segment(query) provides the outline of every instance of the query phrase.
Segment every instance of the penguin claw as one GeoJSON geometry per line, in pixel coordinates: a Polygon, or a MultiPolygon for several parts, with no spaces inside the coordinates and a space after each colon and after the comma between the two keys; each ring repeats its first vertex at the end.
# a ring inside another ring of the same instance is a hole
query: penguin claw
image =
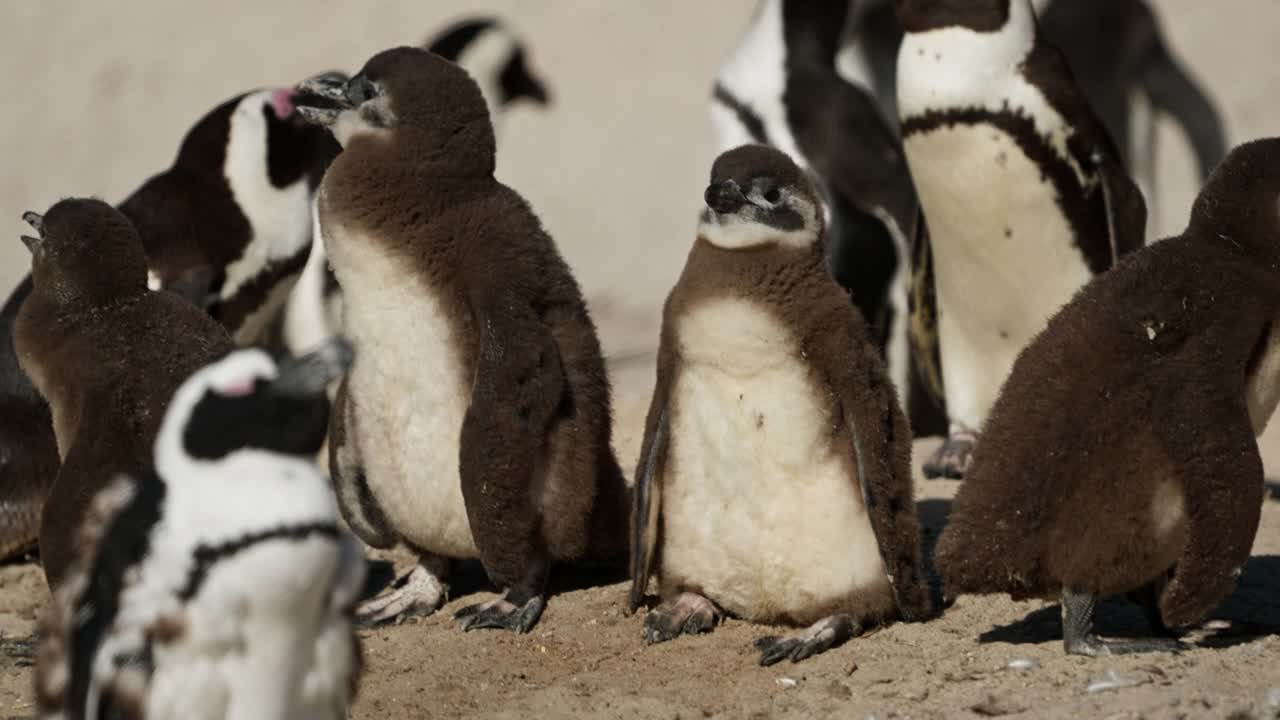
{"type": "Polygon", "coordinates": [[[669,641],[683,634],[693,635],[712,631],[719,619],[719,613],[709,599],[692,593],[684,593],[673,600],[660,605],[646,615],[642,636],[647,644],[653,644],[669,641]]]}
{"type": "Polygon", "coordinates": [[[927,479],[936,479],[940,478],[956,480],[962,480],[969,467],[978,438],[976,432],[954,428],[940,447],[926,461],[923,466],[923,473],[927,479]]]}
{"type": "Polygon", "coordinates": [[[774,636],[761,637],[752,644],[762,654],[758,663],[762,666],[770,666],[788,658],[793,662],[799,662],[815,655],[820,654],[847,641],[860,631],[860,627],[848,615],[837,615],[819,621],[798,635],[786,637],[774,636]]]}
{"type": "Polygon", "coordinates": [[[357,609],[355,623],[358,627],[367,629],[389,624],[400,624],[413,617],[425,617],[431,615],[443,605],[447,598],[448,587],[428,570],[420,565],[413,569],[395,589],[362,603],[357,609]]]}
{"type": "Polygon", "coordinates": [[[523,604],[518,606],[504,597],[486,602],[465,607],[454,613],[454,619],[459,621],[459,626],[464,632],[481,629],[505,629],[521,634],[527,633],[537,622],[545,606],[545,597],[539,595],[531,598],[523,604]]]}

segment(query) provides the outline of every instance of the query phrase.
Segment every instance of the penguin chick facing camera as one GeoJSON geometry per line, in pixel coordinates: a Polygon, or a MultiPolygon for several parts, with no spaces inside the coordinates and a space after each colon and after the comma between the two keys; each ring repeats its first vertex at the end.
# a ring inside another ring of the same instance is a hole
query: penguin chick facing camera
{"type": "Polygon", "coordinates": [[[152,447],[168,404],[178,386],[195,371],[231,351],[233,344],[225,329],[204,312],[173,294],[148,290],[146,257],[138,233],[121,212],[96,199],[69,199],[58,202],[43,216],[30,211],[23,216],[36,233],[22,238],[32,254],[32,288],[14,323],[14,348],[22,368],[50,407],[53,431],[61,464],[43,507],[39,539],[41,561],[49,586],[55,590],[81,549],[76,539],[90,500],[114,475],[135,473],[151,463],[152,447]]]}
{"type": "Polygon", "coordinates": [[[825,268],[821,202],[815,185],[784,152],[751,144],[722,154],[714,164],[698,235],[681,276],[665,303],[656,384],[638,464],[632,521],[632,612],[641,604],[651,575],[656,576],[662,601],[644,620],[644,638],[651,643],[710,630],[725,613],[754,622],[808,626],[797,635],[759,639],[760,664],[803,659],[834,647],[872,626],[897,619],[923,620],[931,611],[922,565],[910,464],[911,433],[892,384],[861,315],[825,268]]]}
{"type": "Polygon", "coordinates": [[[1185,233],[1142,249],[1090,283],[1050,321],[1042,334],[1021,354],[995,406],[937,548],[937,564],[948,595],[1006,593],[1014,597],[1061,598],[1065,651],[1089,656],[1181,649],[1172,636],[1179,627],[1200,621],[1231,592],[1252,548],[1264,500],[1263,465],[1256,440],[1280,401],[1280,139],[1266,139],[1237,147],[1217,168],[1195,202],[1185,233]],[[1091,631],[1095,602],[1121,592],[1143,606],[1154,637],[1135,640],[1101,639],[1091,631]]]}
{"type": "Polygon", "coordinates": [[[402,586],[360,607],[362,622],[377,623],[434,612],[444,602],[450,561],[478,558],[503,596],[457,612],[462,629],[502,628],[525,633],[536,623],[545,605],[552,563],[581,561],[626,562],[627,492],[611,447],[610,392],[601,349],[580,288],[526,200],[494,178],[495,144],[488,109],[476,82],[460,67],[422,49],[398,48],[379,53],[347,83],[326,78],[302,83],[302,90],[337,101],[339,108],[302,108],[315,122],[327,126],[344,147],[321,185],[318,209],[325,247],[344,295],[344,333],[357,349],[358,358],[337,393],[329,443],[330,470],[344,515],[357,536],[376,548],[405,543],[421,560],[402,586]]]}
{"type": "Polygon", "coordinates": [[[41,718],[117,717],[156,720],[184,718],[345,719],[354,694],[361,658],[350,615],[362,587],[366,567],[358,543],[341,528],[334,496],[313,460],[326,434],[328,408],[327,385],[351,363],[350,347],[336,339],[307,356],[277,364],[259,350],[239,350],[196,372],[175,393],[155,443],[152,466],[116,480],[94,498],[80,537],[85,553],[56,594],[42,625],[35,693],[41,718]]]}

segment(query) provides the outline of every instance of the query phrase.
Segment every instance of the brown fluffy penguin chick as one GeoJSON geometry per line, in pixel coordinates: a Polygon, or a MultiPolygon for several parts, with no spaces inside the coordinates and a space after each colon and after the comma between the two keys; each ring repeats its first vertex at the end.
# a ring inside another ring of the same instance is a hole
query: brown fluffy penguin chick
{"type": "Polygon", "coordinates": [[[781,150],[750,144],[721,155],[713,166],[698,236],[684,270],[665,305],[656,384],[638,469],[632,524],[632,611],[640,604],[651,574],[657,574],[663,603],[646,616],[644,636],[651,643],[710,630],[723,611],[751,621],[809,626],[798,635],[757,640],[761,664],[808,658],[861,633],[868,626],[898,618],[916,620],[929,614],[929,600],[920,565],[920,542],[910,467],[911,432],[863,319],[824,265],[821,200],[812,181],[781,150]]]}
{"type": "Polygon", "coordinates": [[[938,545],[937,562],[948,593],[1008,593],[1016,598],[1062,596],[1065,651],[1086,656],[1178,648],[1170,638],[1124,642],[1100,639],[1091,633],[1094,603],[1102,596],[1124,592],[1143,604],[1154,632],[1197,622],[1228,594],[1250,552],[1260,516],[1264,475],[1256,440],[1280,398],[1280,139],[1241,145],[1213,174],[1193,207],[1191,221],[1184,234],[1141,250],[1089,284],[1020,356],[985,428],[983,439],[938,545]]]}
{"type": "Polygon", "coordinates": [[[101,200],[71,199],[57,203],[42,217],[34,212],[23,215],[39,236],[22,238],[32,253],[32,291],[19,312],[14,329],[14,345],[19,361],[51,408],[61,466],[43,509],[39,541],[41,560],[49,586],[55,589],[79,548],[75,541],[87,506],[97,492],[119,474],[137,473],[149,464],[156,435],[168,403],[176,389],[190,374],[231,350],[231,340],[219,323],[175,294],[148,292],[146,259],[139,236],[125,216],[101,200]]]}
{"type": "Polygon", "coordinates": [[[361,620],[372,623],[434,612],[444,601],[449,560],[478,558],[504,596],[458,611],[462,629],[497,628],[526,632],[536,623],[544,605],[552,561],[626,560],[626,501],[623,477],[610,445],[609,385],[596,332],[575,279],[526,201],[494,178],[494,137],[484,98],[464,69],[421,49],[399,48],[377,54],[347,83],[331,77],[302,83],[304,89],[339,103],[340,109],[304,109],[311,118],[330,127],[344,148],[320,186],[319,217],[324,244],[344,297],[344,334],[355,344],[357,358],[336,399],[330,437],[331,472],[345,517],[358,536],[377,548],[405,542],[422,560],[400,587],[358,609],[361,620]]]}

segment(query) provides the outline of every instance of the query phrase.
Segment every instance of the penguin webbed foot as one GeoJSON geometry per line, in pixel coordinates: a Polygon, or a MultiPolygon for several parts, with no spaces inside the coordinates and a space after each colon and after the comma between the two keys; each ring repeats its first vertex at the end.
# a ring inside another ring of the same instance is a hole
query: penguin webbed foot
{"type": "Polygon", "coordinates": [[[509,591],[502,597],[462,608],[454,614],[454,619],[459,621],[460,628],[464,631],[483,629],[505,629],[521,634],[527,633],[538,621],[546,605],[546,594],[535,594],[522,601],[509,591]]]}
{"type": "Polygon", "coordinates": [[[721,614],[717,607],[707,598],[694,593],[683,593],[674,599],[663,603],[649,612],[645,618],[643,634],[646,644],[654,644],[672,640],[683,634],[692,635],[709,632],[718,624],[721,614]]]}
{"type": "Polygon", "coordinates": [[[392,589],[384,594],[364,602],[356,609],[356,624],[360,627],[369,628],[391,623],[399,624],[412,617],[425,617],[431,615],[447,601],[448,587],[438,576],[422,565],[417,565],[405,577],[393,584],[392,589]]]}
{"type": "Polygon", "coordinates": [[[860,633],[862,627],[848,615],[835,615],[819,621],[799,634],[788,636],[768,636],[757,639],[752,645],[762,653],[758,663],[762,666],[770,666],[788,658],[794,663],[825,652],[846,642],[860,633]]]}
{"type": "Polygon", "coordinates": [[[944,442],[923,464],[923,473],[927,479],[936,479],[940,478],[956,480],[961,480],[967,471],[978,440],[978,433],[957,423],[953,423],[944,442]]]}
{"type": "Polygon", "coordinates": [[[1064,648],[1067,654],[1081,655],[1091,657],[1158,652],[1180,652],[1187,649],[1186,645],[1176,639],[1167,637],[1130,639],[1123,640],[1100,637],[1092,632],[1093,617],[1096,606],[1096,597],[1091,594],[1064,590],[1062,596],[1064,648]]]}

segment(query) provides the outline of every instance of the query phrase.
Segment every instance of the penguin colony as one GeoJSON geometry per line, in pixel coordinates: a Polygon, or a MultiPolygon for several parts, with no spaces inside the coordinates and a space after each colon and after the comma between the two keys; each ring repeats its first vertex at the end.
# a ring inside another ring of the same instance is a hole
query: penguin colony
{"type": "MultiPolygon", "coordinates": [[[[612,448],[610,386],[597,332],[580,289],[532,206],[495,177],[495,118],[515,99],[549,100],[517,37],[493,19],[460,22],[425,48],[400,47],[378,53],[355,72],[323,72],[290,88],[252,91],[219,105],[190,130],[174,163],[118,206],[78,197],[24,215],[32,269],[0,311],[0,551],[38,547],[53,601],[41,627],[36,697],[41,717],[344,718],[357,690],[361,655],[356,629],[437,612],[456,564],[477,560],[498,594],[454,613],[458,628],[530,632],[548,606],[550,581],[568,564],[629,565],[637,639],[651,644],[711,631],[728,616],[781,628],[755,642],[760,664],[806,660],[886,623],[927,621],[945,608],[929,592],[910,465],[917,392],[943,400],[950,429],[925,474],[964,479],[934,557],[944,596],[1002,593],[1061,601],[1065,651],[1088,656],[1182,650],[1181,637],[1232,591],[1259,524],[1263,475],[1256,441],[1280,400],[1280,139],[1250,141],[1225,156],[1207,100],[1194,129],[1208,177],[1183,234],[1145,247],[1146,201],[1131,173],[1142,147],[1114,136],[1038,18],[1066,0],[912,0],[862,3],[762,0],[747,37],[715,79],[712,115],[722,135],[683,272],[663,306],[655,386],[631,486],[612,448]],[[1092,630],[1097,601],[1125,593],[1145,611],[1152,637],[1116,641],[1092,630]],[[419,562],[386,593],[369,597],[360,542],[375,548],[408,547],[419,562]],[[896,68],[872,62],[885,47],[896,47],[896,68]],[[315,464],[327,439],[328,482],[315,464]]],[[[1177,82],[1150,68],[1134,72],[1153,99],[1177,82]]],[[[1126,23],[1154,27],[1149,8],[1133,0],[1126,23]]],[[[1154,68],[1174,66],[1157,36],[1154,68]]]]}

